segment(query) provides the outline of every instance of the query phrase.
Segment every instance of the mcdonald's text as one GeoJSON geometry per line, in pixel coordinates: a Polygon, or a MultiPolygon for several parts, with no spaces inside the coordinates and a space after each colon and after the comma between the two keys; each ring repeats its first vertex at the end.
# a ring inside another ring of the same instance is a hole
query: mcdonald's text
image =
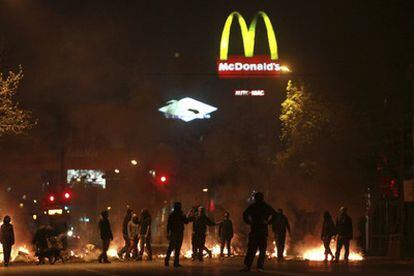
{"type": "Polygon", "coordinates": [[[258,55],[253,57],[237,56],[231,56],[226,60],[217,60],[217,71],[220,78],[239,78],[262,77],[275,77],[279,76],[281,72],[286,72],[288,69],[271,59],[267,56],[262,55],[258,55]]]}

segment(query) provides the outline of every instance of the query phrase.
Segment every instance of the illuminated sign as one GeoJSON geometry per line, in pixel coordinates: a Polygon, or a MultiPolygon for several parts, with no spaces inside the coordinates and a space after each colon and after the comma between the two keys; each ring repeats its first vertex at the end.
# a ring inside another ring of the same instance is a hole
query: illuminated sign
{"type": "Polygon", "coordinates": [[[104,177],[104,172],[100,170],[80,169],[68,169],[67,172],[67,183],[70,184],[76,184],[76,182],[82,182],[80,181],[94,185],[98,185],[102,187],[104,190],[106,187],[106,180],[104,177]]]}
{"type": "Polygon", "coordinates": [[[223,29],[220,45],[220,56],[217,62],[217,70],[220,78],[238,78],[261,77],[275,77],[280,75],[281,73],[290,71],[288,67],[284,66],[277,62],[278,58],[278,48],[276,38],[272,24],[266,13],[259,11],[254,17],[249,27],[241,14],[237,12],[233,12],[228,16],[223,29]],[[244,56],[228,56],[229,42],[231,27],[234,17],[237,18],[241,31],[244,52],[244,56]],[[256,28],[257,22],[259,18],[263,19],[266,28],[268,41],[270,52],[270,56],[262,55],[254,55],[256,28]]]}
{"type": "Polygon", "coordinates": [[[209,119],[211,113],[217,110],[217,108],[196,100],[188,97],[178,100],[172,100],[167,102],[167,105],[159,109],[160,112],[164,113],[165,117],[170,118],[183,120],[183,121],[187,122],[191,121],[195,119],[209,119]]]}
{"type": "Polygon", "coordinates": [[[54,215],[59,214],[59,215],[63,214],[63,210],[61,209],[51,209],[49,210],[48,211],[48,215],[54,215]]]}
{"type": "Polygon", "coordinates": [[[236,89],[235,91],[234,89],[234,95],[237,96],[265,96],[265,90],[261,89],[247,90],[240,89],[236,89]]]}

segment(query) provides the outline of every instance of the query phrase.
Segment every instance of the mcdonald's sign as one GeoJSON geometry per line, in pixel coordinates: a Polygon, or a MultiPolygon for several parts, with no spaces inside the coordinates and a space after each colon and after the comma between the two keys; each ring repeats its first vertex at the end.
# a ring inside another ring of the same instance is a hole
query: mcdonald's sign
{"type": "Polygon", "coordinates": [[[228,16],[223,28],[220,45],[220,55],[217,61],[217,71],[220,78],[239,78],[262,77],[276,77],[283,73],[290,72],[289,68],[278,63],[278,48],[275,33],[271,22],[266,13],[259,11],[254,17],[249,26],[247,26],[246,22],[241,14],[235,11],[228,16]],[[236,55],[228,56],[229,42],[232,22],[235,17],[240,26],[244,52],[244,56],[236,55]],[[257,21],[262,18],[266,28],[270,55],[254,55],[256,29],[257,21]]]}

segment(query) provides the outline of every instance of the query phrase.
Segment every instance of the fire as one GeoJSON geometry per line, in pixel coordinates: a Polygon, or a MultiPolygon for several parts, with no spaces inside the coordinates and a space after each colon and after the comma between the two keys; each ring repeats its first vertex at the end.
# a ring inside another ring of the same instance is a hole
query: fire
{"type": "MultiPolygon", "coordinates": [[[[315,261],[323,261],[325,258],[324,251],[324,247],[325,246],[321,245],[316,247],[305,249],[302,255],[302,258],[306,260],[315,261]]],[[[363,255],[355,250],[351,248],[350,251],[349,260],[352,261],[359,261],[363,260],[363,255]]],[[[344,253],[343,252],[344,248],[342,251],[342,255],[344,253]]],[[[331,248],[335,248],[333,247],[331,246],[331,248]]]]}
{"type": "MultiPolygon", "coordinates": [[[[212,257],[215,258],[219,257],[220,255],[221,249],[219,244],[214,244],[212,247],[208,246],[206,247],[210,249],[212,253],[212,257]]],[[[193,253],[191,249],[186,249],[188,250],[184,250],[184,254],[183,254],[185,258],[190,259],[192,258],[192,253],[193,253]]],[[[227,250],[225,247],[223,253],[226,254],[227,254],[227,250]]],[[[236,255],[233,248],[233,255],[236,255]]]]}
{"type": "Polygon", "coordinates": [[[116,247],[115,246],[111,246],[108,250],[107,253],[108,257],[113,258],[118,258],[118,252],[116,247]]]}
{"type": "Polygon", "coordinates": [[[29,254],[30,253],[27,247],[25,246],[27,245],[22,245],[24,246],[19,246],[18,251],[19,253],[19,251],[25,253],[25,254],[29,254]]]}

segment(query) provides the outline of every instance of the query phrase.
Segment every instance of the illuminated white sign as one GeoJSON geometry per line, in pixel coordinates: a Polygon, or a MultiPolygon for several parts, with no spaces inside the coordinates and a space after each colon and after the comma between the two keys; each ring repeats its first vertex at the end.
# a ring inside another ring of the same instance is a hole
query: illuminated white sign
{"type": "Polygon", "coordinates": [[[82,181],[82,180],[87,183],[98,185],[105,189],[106,187],[106,180],[104,177],[104,172],[100,170],[78,169],[68,169],[67,172],[67,183],[71,184],[82,181]]]}
{"type": "Polygon", "coordinates": [[[238,90],[234,90],[234,95],[237,96],[264,96],[265,94],[265,90],[262,89],[250,90],[236,89],[238,90]]]}
{"type": "Polygon", "coordinates": [[[165,117],[170,118],[183,120],[183,121],[187,122],[191,121],[195,119],[209,119],[211,113],[217,110],[217,108],[212,106],[196,100],[188,97],[178,100],[172,100],[167,102],[167,105],[159,109],[160,112],[164,113],[165,117]]]}
{"type": "Polygon", "coordinates": [[[63,214],[63,210],[61,209],[50,209],[49,211],[48,209],[48,214],[50,215],[63,214]]]}

